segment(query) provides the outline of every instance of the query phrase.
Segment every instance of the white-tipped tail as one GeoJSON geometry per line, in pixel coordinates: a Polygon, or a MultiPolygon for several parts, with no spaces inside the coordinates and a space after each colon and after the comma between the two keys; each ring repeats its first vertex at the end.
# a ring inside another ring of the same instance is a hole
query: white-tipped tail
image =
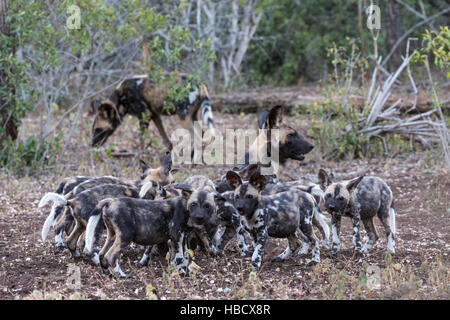
{"type": "Polygon", "coordinates": [[[95,239],[95,231],[101,217],[101,212],[100,214],[94,215],[89,218],[88,223],[86,227],[85,244],[85,252],[89,254],[93,251],[93,247],[95,239]]]}
{"type": "Polygon", "coordinates": [[[67,199],[62,195],[55,193],[50,192],[50,193],[45,194],[43,198],[41,199],[39,203],[38,208],[40,208],[47,204],[48,202],[52,201],[60,205],[66,205],[67,203],[67,199]]]}
{"type": "Polygon", "coordinates": [[[214,129],[215,131],[213,117],[212,112],[211,105],[208,99],[206,99],[202,102],[201,107],[202,117],[203,123],[205,123],[212,132],[214,135],[214,129]]]}
{"type": "Polygon", "coordinates": [[[42,242],[46,242],[45,241],[48,235],[50,229],[54,222],[56,213],[56,208],[61,205],[66,205],[67,201],[65,197],[59,194],[55,193],[47,193],[41,200],[38,206],[40,208],[47,204],[48,202],[53,201],[54,203],[51,210],[49,215],[45,221],[43,227],[41,234],[42,242]]]}
{"type": "Polygon", "coordinates": [[[144,197],[151,188],[155,186],[154,185],[153,181],[152,181],[145,183],[141,188],[139,193],[139,197],[141,198],[145,198],[144,197]]]}
{"type": "Polygon", "coordinates": [[[50,213],[44,223],[43,228],[41,234],[42,242],[45,242],[46,239],[50,229],[54,222],[56,213],[56,208],[59,206],[55,203],[54,203],[50,212],[50,213]]]}
{"type": "Polygon", "coordinates": [[[390,208],[389,215],[390,213],[390,220],[391,230],[395,236],[396,232],[396,221],[395,212],[394,208],[390,208]]]}
{"type": "Polygon", "coordinates": [[[322,230],[323,230],[324,234],[323,244],[327,247],[330,239],[330,228],[326,218],[325,217],[319,210],[318,207],[315,207],[314,210],[314,215],[316,219],[319,223],[322,230]]]}

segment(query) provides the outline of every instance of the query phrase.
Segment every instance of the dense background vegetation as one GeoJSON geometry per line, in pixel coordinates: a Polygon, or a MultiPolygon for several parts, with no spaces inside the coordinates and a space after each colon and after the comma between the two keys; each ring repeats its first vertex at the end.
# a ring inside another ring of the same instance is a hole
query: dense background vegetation
{"type": "MultiPolygon", "coordinates": [[[[368,17],[366,10],[372,1],[364,0],[199,0],[193,1],[171,0],[88,0],[70,1],[0,0],[0,150],[0,165],[20,166],[46,162],[54,156],[61,158],[65,153],[78,126],[81,112],[94,97],[104,95],[127,76],[134,73],[147,74],[157,82],[166,77],[165,73],[187,72],[199,81],[207,82],[213,95],[220,92],[245,91],[250,88],[287,86],[310,82],[335,85],[334,91],[345,96],[344,103],[327,107],[322,104],[312,110],[311,116],[328,118],[342,106],[347,111],[341,124],[334,129],[337,135],[352,122],[351,136],[346,141],[343,154],[360,154],[369,137],[360,135],[358,124],[371,110],[370,101],[366,101],[362,113],[349,115],[347,96],[357,87],[358,94],[367,96],[373,71],[378,68],[377,85],[381,84],[402,65],[408,38],[417,36],[417,41],[411,41],[409,52],[429,46],[427,51],[422,50],[420,54],[432,57],[431,68],[436,80],[444,79],[448,69],[449,53],[449,30],[441,28],[447,25],[450,18],[450,8],[445,0],[421,1],[408,0],[374,1],[380,8],[381,27],[376,42],[366,24],[368,17]],[[39,125],[35,131],[27,132],[21,122],[29,114],[39,125]],[[62,134],[61,124],[68,116],[71,121],[69,133],[62,134]],[[375,63],[378,57],[382,58],[379,65],[375,63]],[[80,14],[78,22],[75,15],[78,10],[80,14]],[[69,27],[77,22],[80,27],[69,27]]],[[[184,99],[188,88],[175,88],[169,92],[178,99],[184,99]]],[[[319,131],[312,131],[319,140],[328,133],[319,131]]],[[[415,77],[429,81],[423,70],[415,77]]],[[[336,150],[321,150],[331,155],[336,150]]],[[[401,77],[407,80],[406,68],[401,77]]],[[[343,141],[338,139],[335,145],[342,145],[343,141]]]]}

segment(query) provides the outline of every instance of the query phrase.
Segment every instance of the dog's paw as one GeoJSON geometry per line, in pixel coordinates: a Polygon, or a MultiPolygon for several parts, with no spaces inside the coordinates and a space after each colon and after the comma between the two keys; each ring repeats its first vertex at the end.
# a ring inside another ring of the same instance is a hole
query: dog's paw
{"type": "Polygon", "coordinates": [[[320,262],[312,260],[307,264],[307,267],[312,267],[318,264],[320,262]]]}
{"type": "Polygon", "coordinates": [[[273,258],[269,261],[272,263],[279,263],[284,261],[285,259],[282,258],[278,256],[273,258]]]}

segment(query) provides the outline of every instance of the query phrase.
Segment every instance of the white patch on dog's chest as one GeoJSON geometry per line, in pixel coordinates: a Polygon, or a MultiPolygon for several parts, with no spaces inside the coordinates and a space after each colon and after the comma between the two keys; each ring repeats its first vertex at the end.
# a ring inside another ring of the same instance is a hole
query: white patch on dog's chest
{"type": "Polygon", "coordinates": [[[263,209],[257,209],[250,219],[244,218],[242,219],[243,221],[244,226],[246,230],[250,231],[254,229],[257,229],[264,225],[264,216],[265,214],[263,209]]]}

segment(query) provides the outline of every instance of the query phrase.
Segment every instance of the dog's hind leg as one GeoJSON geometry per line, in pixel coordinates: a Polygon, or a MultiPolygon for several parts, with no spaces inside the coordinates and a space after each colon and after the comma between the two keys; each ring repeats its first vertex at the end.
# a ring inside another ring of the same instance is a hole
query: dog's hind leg
{"type": "Polygon", "coordinates": [[[67,247],[70,251],[73,257],[79,257],[80,253],[77,249],[77,243],[80,236],[84,231],[84,226],[79,221],[75,221],[75,225],[74,229],[66,240],[65,243],[67,247]]]}
{"type": "Polygon", "coordinates": [[[119,276],[119,278],[126,278],[127,276],[121,269],[119,263],[121,251],[129,245],[132,241],[132,236],[122,233],[116,224],[112,220],[111,223],[115,231],[115,239],[112,245],[108,251],[105,255],[105,259],[110,267],[110,272],[119,276]]]}
{"type": "Polygon", "coordinates": [[[369,252],[370,250],[374,245],[378,239],[378,234],[377,234],[375,226],[374,227],[373,217],[365,219],[361,219],[363,223],[368,235],[368,238],[364,245],[362,249],[362,252],[369,252]]]}
{"type": "Polygon", "coordinates": [[[110,224],[108,219],[104,219],[107,231],[107,237],[103,247],[102,248],[98,254],[99,258],[100,264],[104,271],[108,270],[108,266],[107,262],[104,258],[106,253],[108,252],[112,245],[115,239],[115,235],[114,230],[110,224]]]}
{"type": "Polygon", "coordinates": [[[84,230],[79,237],[77,241],[77,250],[79,250],[79,252],[83,252],[83,250],[85,246],[85,230],[84,230]]]}
{"type": "Polygon", "coordinates": [[[288,245],[286,249],[279,255],[271,260],[272,263],[277,262],[282,262],[286,260],[291,254],[293,252],[295,252],[298,247],[297,237],[296,235],[292,235],[288,237],[288,245]]]}
{"type": "Polygon", "coordinates": [[[320,249],[319,242],[316,237],[312,226],[312,217],[308,217],[314,213],[312,212],[309,214],[305,214],[303,218],[301,219],[300,224],[300,229],[305,236],[312,245],[312,257],[311,262],[307,265],[311,266],[316,264],[320,262],[320,249]]]}

